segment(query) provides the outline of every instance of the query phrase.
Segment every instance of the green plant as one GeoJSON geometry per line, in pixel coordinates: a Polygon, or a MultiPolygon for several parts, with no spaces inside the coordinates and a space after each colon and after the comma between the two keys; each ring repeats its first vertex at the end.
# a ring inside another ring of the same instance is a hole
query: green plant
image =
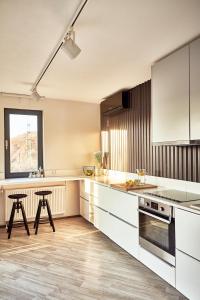
{"type": "Polygon", "coordinates": [[[100,151],[96,152],[94,152],[94,156],[97,163],[100,165],[102,164],[102,152],[100,151]]]}

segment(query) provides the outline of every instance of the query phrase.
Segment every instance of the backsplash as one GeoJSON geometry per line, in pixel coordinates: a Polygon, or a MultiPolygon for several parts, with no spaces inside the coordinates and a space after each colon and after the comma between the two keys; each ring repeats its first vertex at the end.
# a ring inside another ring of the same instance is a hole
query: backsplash
{"type": "MultiPolygon", "coordinates": [[[[161,188],[175,189],[178,190],[187,192],[196,193],[200,194],[200,183],[186,181],[166,178],[147,175],[146,176],[146,182],[152,184],[159,186],[161,188]]],[[[123,182],[129,179],[137,179],[138,177],[139,176],[135,173],[123,172],[113,170],[109,170],[109,176],[118,181],[119,181],[123,182]]]]}
{"type": "Polygon", "coordinates": [[[101,128],[102,132],[107,133],[108,140],[107,144],[110,155],[109,169],[134,173],[137,168],[145,168],[149,175],[195,182],[200,182],[200,146],[152,146],[151,141],[151,80],[144,83],[130,90],[129,89],[129,94],[131,105],[130,109],[121,113],[114,115],[107,116],[101,115],[101,128]]]}

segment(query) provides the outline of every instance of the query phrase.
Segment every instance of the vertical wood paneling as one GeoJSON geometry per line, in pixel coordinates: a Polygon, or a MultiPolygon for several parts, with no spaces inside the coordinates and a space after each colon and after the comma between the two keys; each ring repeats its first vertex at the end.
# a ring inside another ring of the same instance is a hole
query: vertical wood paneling
{"type": "Polygon", "coordinates": [[[101,118],[101,129],[109,131],[108,132],[110,138],[112,134],[112,146],[111,143],[111,137],[109,142],[110,148],[110,168],[114,170],[126,171],[131,172],[135,172],[137,168],[145,168],[150,175],[172,178],[189,181],[200,182],[200,146],[152,146],[151,141],[151,81],[148,81],[130,90],[129,95],[131,104],[131,108],[127,111],[106,117],[102,115],[101,118]]]}

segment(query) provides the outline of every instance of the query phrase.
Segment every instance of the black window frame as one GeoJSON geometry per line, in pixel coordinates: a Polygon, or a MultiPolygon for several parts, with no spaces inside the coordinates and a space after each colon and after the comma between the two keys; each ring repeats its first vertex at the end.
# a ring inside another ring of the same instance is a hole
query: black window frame
{"type": "Polygon", "coordinates": [[[10,172],[10,125],[9,118],[10,114],[29,115],[36,115],[37,117],[37,123],[38,151],[38,169],[40,166],[43,170],[43,112],[39,110],[19,109],[8,108],[4,108],[4,148],[5,168],[5,178],[24,178],[29,176],[29,172],[10,172]]]}

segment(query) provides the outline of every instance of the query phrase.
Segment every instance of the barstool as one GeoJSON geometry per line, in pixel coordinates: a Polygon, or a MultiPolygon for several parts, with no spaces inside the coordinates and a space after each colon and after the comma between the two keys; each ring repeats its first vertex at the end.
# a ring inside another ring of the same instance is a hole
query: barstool
{"type": "Polygon", "coordinates": [[[11,233],[12,232],[14,218],[15,214],[15,211],[16,209],[18,214],[20,209],[21,210],[23,219],[23,224],[22,221],[16,221],[14,224],[18,224],[18,226],[22,225],[22,224],[24,225],[28,235],[30,235],[28,224],[25,212],[23,203],[19,200],[28,196],[25,194],[13,194],[8,196],[10,199],[15,200],[13,203],[11,212],[9,222],[7,231],[8,233],[8,239],[10,239],[11,233]]]}
{"type": "Polygon", "coordinates": [[[47,222],[48,221],[52,227],[53,228],[53,232],[55,232],[55,229],[53,220],[50,207],[48,200],[49,199],[45,199],[45,196],[52,194],[52,191],[47,191],[48,190],[44,191],[39,191],[34,193],[37,194],[35,195],[42,196],[42,199],[39,200],[38,208],[37,211],[34,224],[35,232],[36,235],[38,231],[39,224],[43,224],[47,222]],[[41,218],[40,216],[41,212],[41,208],[45,209],[45,207],[47,208],[48,216],[48,220],[45,218],[41,218]]]}

